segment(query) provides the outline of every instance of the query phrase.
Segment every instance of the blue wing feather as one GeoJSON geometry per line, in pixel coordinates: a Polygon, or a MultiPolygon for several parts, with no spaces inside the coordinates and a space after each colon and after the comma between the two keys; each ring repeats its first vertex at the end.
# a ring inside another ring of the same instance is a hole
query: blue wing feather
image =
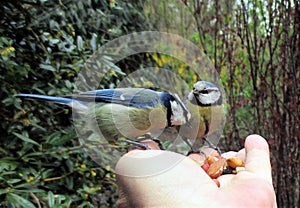
{"type": "Polygon", "coordinates": [[[74,99],[89,102],[98,102],[113,103],[132,107],[141,108],[154,107],[159,105],[160,104],[160,100],[161,92],[157,92],[152,90],[141,88],[119,88],[115,89],[106,89],[91,91],[86,92],[71,96],[74,99]]]}
{"type": "Polygon", "coordinates": [[[90,102],[111,103],[123,105],[131,107],[140,108],[155,107],[161,104],[165,105],[165,99],[166,94],[172,96],[165,92],[159,92],[148,89],[142,88],[118,88],[116,89],[105,89],[90,91],[72,95],[73,96],[67,96],[59,97],[42,95],[30,94],[19,94],[15,95],[15,97],[35,99],[54,102],[62,104],[71,105],[76,101],[81,104],[85,105],[90,102]]]}

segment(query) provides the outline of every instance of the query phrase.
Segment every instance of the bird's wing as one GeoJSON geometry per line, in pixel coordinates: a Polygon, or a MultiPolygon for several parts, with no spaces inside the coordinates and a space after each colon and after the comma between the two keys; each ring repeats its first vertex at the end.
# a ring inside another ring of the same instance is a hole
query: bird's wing
{"type": "Polygon", "coordinates": [[[105,89],[85,92],[75,95],[72,96],[72,98],[79,101],[90,102],[99,102],[112,103],[133,107],[140,108],[155,107],[159,105],[160,104],[160,100],[161,92],[157,92],[149,89],[141,88],[119,88],[115,89],[105,89]]]}

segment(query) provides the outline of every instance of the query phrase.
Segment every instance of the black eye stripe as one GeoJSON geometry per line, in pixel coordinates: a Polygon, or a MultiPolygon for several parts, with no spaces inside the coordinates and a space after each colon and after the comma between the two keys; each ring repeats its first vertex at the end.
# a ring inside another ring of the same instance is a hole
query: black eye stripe
{"type": "Polygon", "coordinates": [[[201,90],[200,93],[204,94],[208,94],[209,92],[209,91],[205,89],[206,90],[201,90]]]}

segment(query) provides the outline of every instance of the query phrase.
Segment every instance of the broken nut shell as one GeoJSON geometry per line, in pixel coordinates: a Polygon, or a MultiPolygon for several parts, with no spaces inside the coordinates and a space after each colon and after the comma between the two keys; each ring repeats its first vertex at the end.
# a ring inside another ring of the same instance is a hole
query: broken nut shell
{"type": "Polygon", "coordinates": [[[224,169],[226,165],[226,159],[224,158],[222,158],[210,165],[209,169],[207,170],[207,174],[213,179],[215,179],[219,177],[223,172],[224,169]]]}
{"type": "Polygon", "coordinates": [[[244,161],[240,158],[234,157],[230,158],[229,157],[226,161],[228,165],[232,168],[240,167],[244,167],[245,165],[244,161]]]}
{"type": "Polygon", "coordinates": [[[207,156],[205,160],[205,163],[208,163],[210,165],[214,163],[219,160],[217,157],[211,156],[207,156]]]}

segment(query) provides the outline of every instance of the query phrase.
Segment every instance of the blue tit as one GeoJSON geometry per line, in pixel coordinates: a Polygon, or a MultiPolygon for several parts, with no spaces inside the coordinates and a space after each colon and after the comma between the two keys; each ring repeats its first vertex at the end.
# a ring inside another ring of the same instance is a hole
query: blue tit
{"type": "Polygon", "coordinates": [[[187,101],[187,106],[191,114],[191,118],[189,121],[189,125],[185,125],[181,126],[179,133],[185,141],[189,144],[192,149],[191,151],[194,151],[193,146],[187,141],[193,141],[197,144],[197,140],[202,139],[206,141],[210,146],[220,151],[216,146],[204,138],[216,132],[219,127],[224,123],[225,119],[225,114],[224,107],[222,99],[222,94],[219,88],[214,84],[210,82],[204,81],[199,81],[194,84],[193,90],[188,94],[187,101]]]}
{"type": "Polygon", "coordinates": [[[182,125],[186,124],[191,117],[190,113],[177,94],[171,94],[167,92],[160,92],[143,88],[118,88],[116,89],[105,89],[85,92],[69,96],[58,97],[30,94],[17,94],[16,97],[43,100],[67,105],[73,107],[74,110],[80,114],[84,114],[84,121],[96,120],[97,126],[103,136],[109,143],[113,143],[120,138],[124,138],[133,139],[152,131],[166,128],[166,127],[182,125]]]}

